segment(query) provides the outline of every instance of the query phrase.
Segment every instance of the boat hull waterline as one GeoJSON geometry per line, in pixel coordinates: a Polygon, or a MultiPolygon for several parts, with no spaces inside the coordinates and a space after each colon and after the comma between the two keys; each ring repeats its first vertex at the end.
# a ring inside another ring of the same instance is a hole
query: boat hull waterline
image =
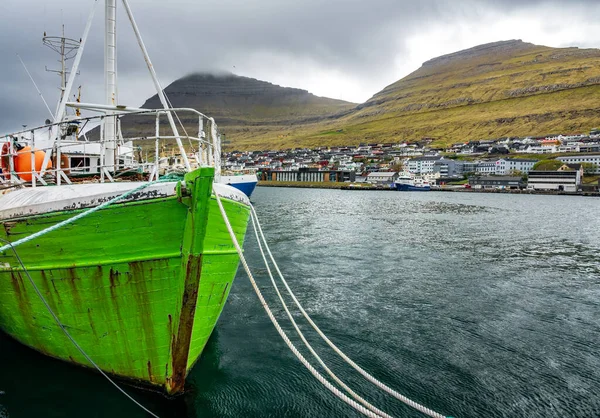
{"type": "Polygon", "coordinates": [[[421,186],[417,185],[403,184],[396,183],[395,185],[397,190],[400,191],[430,191],[431,187],[428,185],[421,186]]]}
{"type": "Polygon", "coordinates": [[[253,174],[248,174],[244,175],[226,176],[221,176],[221,183],[229,185],[243,192],[246,196],[250,197],[254,190],[258,182],[257,176],[253,174]]]}
{"type": "MultiPolygon", "coordinates": [[[[111,205],[72,224],[18,247],[18,252],[32,278],[66,329],[104,372],[161,388],[170,394],[182,393],[187,374],[202,352],[226,302],[237,268],[239,259],[212,193],[214,168],[202,168],[186,174],[184,186],[171,195],[111,205]]],[[[20,342],[52,357],[87,367],[91,366],[61,330],[37,295],[11,250],[0,255],[0,328],[20,342]]],[[[0,236],[9,241],[15,241],[75,215],[81,210],[61,211],[7,219],[1,222],[0,236]]],[[[222,202],[239,241],[243,242],[249,217],[249,203],[240,198],[223,198],[222,202]]]]}

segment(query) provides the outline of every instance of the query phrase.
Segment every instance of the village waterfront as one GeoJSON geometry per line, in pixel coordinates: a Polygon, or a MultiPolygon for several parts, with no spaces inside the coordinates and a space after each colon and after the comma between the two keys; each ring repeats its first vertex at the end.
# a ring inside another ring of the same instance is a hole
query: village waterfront
{"type": "MultiPolygon", "coordinates": [[[[600,209],[600,200],[559,196],[458,193],[392,193],[259,187],[252,198],[277,261],[300,300],[329,337],[362,366],[400,392],[445,414],[460,417],[591,417],[600,415],[600,361],[597,354],[600,343],[600,219],[595,215],[600,209]]],[[[301,366],[280,339],[260,305],[244,273],[240,270],[222,315],[202,357],[190,374],[188,393],[174,400],[125,386],[142,403],[161,417],[256,417],[359,416],[324,389],[301,366]]],[[[0,401],[12,418],[55,417],[147,417],[97,374],[36,353],[0,334],[0,401]]],[[[350,369],[310,332],[308,326],[302,326],[326,361],[359,392],[395,417],[418,417],[422,416],[379,392],[350,369]]],[[[293,332],[277,303],[250,229],[244,248],[262,290],[287,331],[293,332]]]]}
{"type": "Polygon", "coordinates": [[[404,143],[364,144],[357,146],[318,147],[313,149],[301,148],[273,151],[229,151],[224,156],[224,168],[233,172],[256,172],[261,185],[267,186],[332,188],[370,190],[393,188],[395,180],[400,178],[421,184],[425,182],[441,191],[459,191],[466,189],[504,190],[517,191],[526,189],[531,192],[550,194],[566,192],[572,194],[599,195],[598,183],[600,176],[600,130],[593,130],[589,137],[584,135],[550,137],[545,139],[519,138],[459,143],[445,149],[432,147],[430,140],[411,144],[404,143]]]}

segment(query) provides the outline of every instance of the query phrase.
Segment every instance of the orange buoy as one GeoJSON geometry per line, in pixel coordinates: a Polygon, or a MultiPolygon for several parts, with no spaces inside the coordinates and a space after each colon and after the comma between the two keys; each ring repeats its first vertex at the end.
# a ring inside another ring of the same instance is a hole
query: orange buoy
{"type": "MultiPolygon", "coordinates": [[[[35,150],[34,155],[34,161],[35,167],[33,171],[32,166],[31,150],[30,146],[26,146],[20,150],[14,158],[14,167],[15,171],[22,180],[27,181],[32,181],[32,171],[38,172],[40,172],[42,167],[45,156],[45,152],[40,150],[35,150]]],[[[50,161],[47,168],[52,168],[52,164],[50,161]]]]}

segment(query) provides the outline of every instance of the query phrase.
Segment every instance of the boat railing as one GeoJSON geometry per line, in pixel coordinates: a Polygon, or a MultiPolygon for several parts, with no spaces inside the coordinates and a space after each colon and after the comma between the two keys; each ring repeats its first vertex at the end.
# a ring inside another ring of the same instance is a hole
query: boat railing
{"type": "Polygon", "coordinates": [[[28,186],[35,187],[39,184],[46,185],[50,182],[57,185],[74,181],[77,175],[85,174],[100,182],[121,180],[123,172],[136,172],[149,181],[159,180],[161,171],[175,170],[179,172],[187,170],[187,166],[214,166],[216,176],[220,173],[221,153],[221,144],[219,131],[213,119],[192,108],[156,109],[135,109],[97,105],[94,110],[115,112],[110,114],[73,118],[4,135],[0,158],[1,167],[0,186],[28,186]],[[155,117],[154,134],[124,137],[121,128],[121,117],[132,115],[155,117]],[[161,116],[165,116],[170,112],[180,112],[187,123],[192,118],[197,119],[197,135],[189,134],[180,119],[183,134],[173,132],[167,135],[161,134],[161,116]],[[167,156],[168,167],[160,166],[165,160],[160,146],[174,140],[178,142],[180,153],[167,156]],[[104,122],[109,118],[114,118],[114,125],[118,128],[115,136],[110,140],[104,131],[104,122]],[[108,148],[113,150],[114,159],[106,159],[108,148]],[[93,129],[98,140],[89,140],[88,135],[93,129]],[[187,164],[175,164],[178,158],[182,159],[187,164]],[[92,125],[88,131],[83,128],[92,125]]]}

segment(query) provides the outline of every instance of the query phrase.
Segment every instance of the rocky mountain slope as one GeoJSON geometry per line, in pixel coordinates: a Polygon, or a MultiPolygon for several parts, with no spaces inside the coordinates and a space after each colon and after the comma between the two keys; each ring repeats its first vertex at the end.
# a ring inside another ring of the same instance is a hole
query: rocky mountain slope
{"type": "MultiPolygon", "coordinates": [[[[328,98],[318,97],[304,90],[282,87],[266,82],[227,73],[221,74],[210,74],[200,73],[186,76],[170,84],[165,90],[168,97],[174,107],[192,107],[214,118],[227,140],[236,143],[245,138],[255,139],[257,146],[264,140],[269,142],[277,138],[286,127],[299,124],[306,125],[318,123],[328,118],[339,118],[355,108],[356,104],[328,98]]],[[[154,130],[154,121],[151,117],[124,117],[123,130],[129,134],[141,134],[150,135],[154,130]]],[[[198,119],[184,118],[182,112],[181,117],[190,134],[197,134],[198,119]]],[[[161,108],[162,106],[156,94],[143,104],[142,108],[161,108]]]]}

